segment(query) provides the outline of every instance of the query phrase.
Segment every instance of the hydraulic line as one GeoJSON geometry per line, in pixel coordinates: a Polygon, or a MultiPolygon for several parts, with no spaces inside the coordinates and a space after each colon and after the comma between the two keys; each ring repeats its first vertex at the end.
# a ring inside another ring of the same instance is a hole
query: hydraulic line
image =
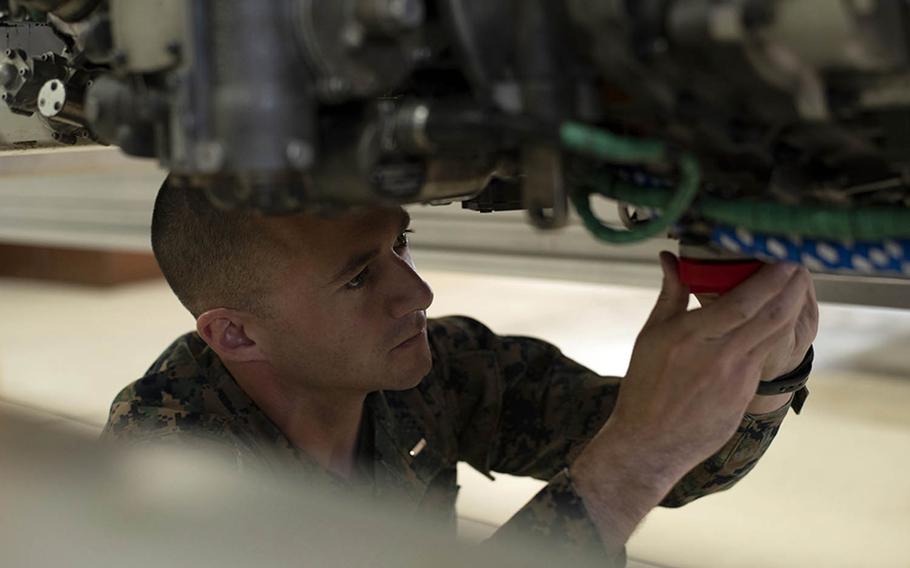
{"type": "Polygon", "coordinates": [[[567,122],[560,127],[560,138],[564,147],[573,152],[609,162],[625,164],[660,163],[666,160],[666,148],[664,144],[658,141],[633,139],[616,135],[604,130],[573,122],[567,122]]]}
{"type": "Polygon", "coordinates": [[[881,241],[843,241],[786,236],[776,236],[754,233],[746,229],[718,226],[713,229],[711,240],[715,245],[732,252],[764,260],[777,262],[784,261],[800,263],[812,270],[831,272],[843,272],[887,276],[910,276],[910,239],[888,239],[881,241]]]}
{"type": "Polygon", "coordinates": [[[666,232],[689,209],[716,223],[738,227],[763,234],[797,234],[812,238],[836,241],[879,241],[885,239],[910,238],[910,210],[893,207],[869,207],[847,208],[819,205],[788,205],[770,201],[746,200],[725,200],[709,197],[696,198],[700,183],[700,170],[695,158],[684,154],[676,159],[679,176],[678,187],[674,189],[668,181],[641,171],[622,170],[623,166],[667,166],[672,159],[666,145],[657,141],[625,137],[579,123],[567,122],[560,127],[560,138],[566,150],[620,167],[616,172],[595,174],[574,183],[571,198],[586,227],[599,239],[613,243],[627,243],[640,241],[666,232]],[[591,197],[596,194],[640,207],[647,207],[659,210],[659,216],[628,231],[613,229],[596,217],[591,208],[591,197]]]}
{"type": "MultiPolygon", "coordinates": [[[[616,244],[638,242],[666,233],[691,206],[697,195],[701,181],[700,169],[696,160],[688,155],[682,155],[678,158],[679,182],[675,191],[667,191],[661,194],[660,215],[628,230],[620,230],[610,227],[597,217],[591,206],[591,196],[598,193],[605,194],[598,185],[578,184],[571,192],[570,197],[584,224],[593,235],[601,240],[616,244]]],[[[615,164],[664,164],[668,161],[666,148],[662,143],[621,137],[605,131],[577,123],[565,123],[559,131],[563,145],[570,151],[615,164]]]]}
{"type": "Polygon", "coordinates": [[[898,208],[870,207],[852,209],[818,206],[791,206],[771,202],[725,201],[707,198],[699,208],[704,216],[721,223],[743,227],[759,232],[777,234],[798,233],[810,237],[838,239],[878,240],[888,238],[910,237],[910,211],[898,208]]]}
{"type": "Polygon", "coordinates": [[[590,232],[603,241],[619,244],[637,242],[665,234],[691,206],[698,192],[700,184],[700,170],[695,160],[688,156],[684,156],[679,159],[680,177],[679,186],[675,192],[666,192],[667,199],[660,202],[661,212],[659,216],[628,230],[619,230],[610,227],[597,217],[591,208],[591,196],[601,192],[590,187],[577,187],[571,194],[572,201],[580,217],[590,232]]]}
{"type": "MultiPolygon", "coordinates": [[[[761,233],[778,234],[799,234],[809,237],[846,241],[851,239],[871,241],[892,238],[910,238],[910,210],[882,207],[863,207],[849,209],[827,206],[793,205],[751,200],[732,201],[706,197],[695,202],[693,209],[708,219],[722,224],[740,227],[761,233]]],[[[626,182],[617,182],[612,176],[600,175],[590,182],[604,196],[638,206],[662,209],[673,195],[673,191],[657,187],[644,187],[626,182]]]]}

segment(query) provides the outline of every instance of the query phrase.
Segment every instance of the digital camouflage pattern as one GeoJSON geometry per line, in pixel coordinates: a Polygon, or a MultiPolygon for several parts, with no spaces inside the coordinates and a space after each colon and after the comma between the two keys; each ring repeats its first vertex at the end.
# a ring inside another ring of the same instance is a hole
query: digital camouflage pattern
{"type": "MultiPolygon", "coordinates": [[[[365,426],[359,443],[360,473],[353,482],[336,478],[294,447],[234,381],[213,351],[194,332],[181,337],[164,352],[143,378],[124,389],[114,400],[103,437],[131,444],[209,440],[239,469],[286,471],[290,467],[308,480],[321,480],[348,491],[355,488],[379,499],[393,499],[454,529],[457,461],[465,461],[488,477],[493,472],[535,477],[550,482],[494,535],[492,542],[524,535],[573,551],[595,551],[623,563],[624,551],[604,551],[596,530],[568,476],[567,466],[601,427],[614,407],[620,383],[618,378],[602,377],[561,354],[556,347],[534,338],[497,336],[481,323],[462,316],[429,321],[428,335],[435,365],[429,375],[414,390],[374,393],[367,397],[365,426]]],[[[661,503],[674,508],[707,494],[729,488],[751,469],[772,441],[786,413],[787,407],[762,416],[747,415],[732,438],[723,448],[684,477],[661,503]]]]}

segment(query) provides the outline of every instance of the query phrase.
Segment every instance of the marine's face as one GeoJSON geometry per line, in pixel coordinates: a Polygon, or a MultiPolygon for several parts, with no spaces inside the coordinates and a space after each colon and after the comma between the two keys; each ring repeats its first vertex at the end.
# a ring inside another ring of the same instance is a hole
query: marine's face
{"type": "Polygon", "coordinates": [[[412,389],[430,371],[432,361],[426,335],[426,310],[433,300],[431,288],[416,274],[407,241],[409,217],[402,209],[373,209],[332,219],[295,217],[276,220],[275,227],[289,254],[289,262],[280,273],[272,303],[277,309],[277,317],[265,323],[267,338],[262,347],[280,375],[303,386],[358,391],[412,389]]]}

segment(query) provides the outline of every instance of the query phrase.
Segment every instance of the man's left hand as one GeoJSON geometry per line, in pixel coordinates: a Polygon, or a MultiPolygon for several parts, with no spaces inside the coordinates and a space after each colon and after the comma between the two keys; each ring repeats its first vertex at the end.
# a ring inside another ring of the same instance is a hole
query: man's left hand
{"type": "MultiPolygon", "coordinates": [[[[771,381],[796,369],[803,360],[817,334],[819,315],[816,294],[814,286],[809,285],[805,301],[792,328],[792,333],[775,338],[773,347],[762,368],[761,381],[771,381]]],[[[717,300],[718,296],[713,294],[697,294],[696,296],[703,307],[717,300]]],[[[809,275],[806,268],[802,267],[798,269],[809,275]]]]}

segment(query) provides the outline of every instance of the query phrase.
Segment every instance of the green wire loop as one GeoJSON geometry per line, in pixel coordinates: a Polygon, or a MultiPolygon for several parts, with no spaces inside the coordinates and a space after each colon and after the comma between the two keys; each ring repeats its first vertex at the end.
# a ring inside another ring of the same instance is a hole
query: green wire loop
{"type": "MultiPolygon", "coordinates": [[[[830,206],[788,205],[768,201],[748,200],[725,200],[703,196],[694,208],[699,214],[714,222],[739,227],[760,233],[781,235],[798,234],[807,237],[847,241],[851,239],[873,241],[891,238],[910,238],[910,211],[896,207],[869,206],[850,209],[830,206]]],[[[671,191],[658,188],[638,187],[625,183],[614,183],[609,176],[600,175],[587,180],[587,184],[595,187],[594,191],[610,198],[637,206],[664,209],[673,197],[671,191]]]]}
{"type": "MultiPolygon", "coordinates": [[[[612,243],[633,243],[662,234],[692,206],[700,185],[700,170],[694,158],[685,154],[679,160],[680,182],[676,191],[638,186],[617,181],[607,174],[596,174],[581,181],[571,193],[571,199],[585,225],[597,238],[612,243]],[[649,207],[662,211],[660,216],[642,225],[626,231],[610,228],[592,212],[591,197],[595,194],[641,207],[649,207]]],[[[850,208],[810,205],[788,205],[769,201],[747,200],[724,200],[703,196],[694,209],[711,221],[768,234],[798,234],[808,237],[841,240],[879,240],[891,238],[910,238],[910,211],[896,207],[879,206],[850,208]]],[[[669,159],[666,147],[660,142],[638,140],[619,136],[582,124],[570,122],[561,125],[560,132],[563,145],[569,151],[614,164],[666,164],[669,159]]]]}
{"type": "Polygon", "coordinates": [[[619,244],[634,243],[658,236],[665,236],[670,227],[689,209],[698,193],[701,180],[700,169],[694,157],[684,155],[679,159],[680,179],[678,189],[669,200],[663,200],[661,215],[639,226],[626,230],[619,230],[610,227],[597,217],[591,208],[591,197],[596,193],[612,198],[610,187],[592,188],[582,188],[572,193],[571,197],[573,204],[587,229],[597,238],[610,243],[619,244]]]}
{"type": "MultiPolygon", "coordinates": [[[[598,239],[615,244],[639,242],[656,236],[665,235],[668,230],[689,208],[697,195],[701,181],[700,169],[696,160],[691,155],[682,155],[678,162],[680,177],[678,189],[670,198],[661,200],[662,215],[627,231],[611,228],[595,215],[591,206],[592,195],[597,194],[613,197],[612,188],[616,185],[612,179],[606,178],[605,183],[581,186],[571,193],[571,200],[587,229],[598,239]]],[[[664,164],[668,160],[666,146],[659,142],[648,140],[639,140],[623,137],[579,123],[569,122],[561,125],[560,134],[563,145],[570,151],[612,163],[627,164],[664,164]]]]}

